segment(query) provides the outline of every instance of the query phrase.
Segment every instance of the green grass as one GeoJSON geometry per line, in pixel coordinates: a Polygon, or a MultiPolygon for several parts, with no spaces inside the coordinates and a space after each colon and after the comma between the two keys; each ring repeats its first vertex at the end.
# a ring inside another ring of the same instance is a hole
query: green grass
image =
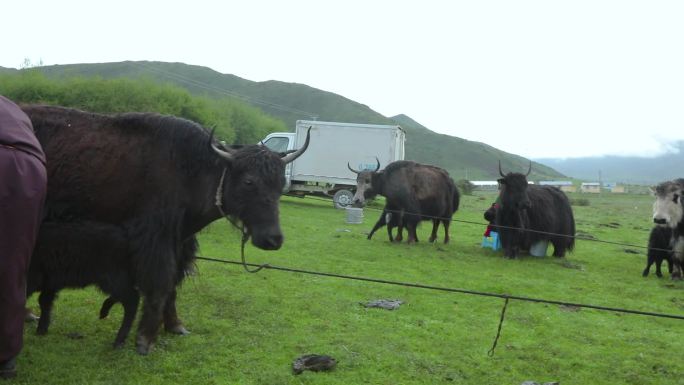
{"type": "MultiPolygon", "coordinates": [[[[509,304],[500,341],[493,357],[487,355],[495,336],[503,300],[498,299],[269,270],[250,275],[239,266],[199,260],[197,275],[187,278],[179,294],[179,314],[193,334],[181,337],[162,333],[151,355],[144,357],[135,354],[132,337],[122,351],[110,348],[122,314],[120,306],[114,308],[109,319],[97,320],[97,312],[104,296],[94,290],[64,291],[54,308],[54,321],[47,336],[36,336],[31,324],[25,334],[25,347],[19,361],[20,376],[15,384],[417,384],[519,384],[526,380],[557,381],[566,384],[682,384],[684,344],[681,339],[684,321],[588,310],[568,311],[557,306],[513,301],[509,304]],[[298,356],[311,353],[328,354],[339,360],[333,372],[292,374],[291,363],[298,356]],[[395,311],[362,308],[358,303],[379,298],[401,299],[407,303],[395,311]]],[[[284,197],[280,214],[287,242],[281,250],[271,253],[247,246],[247,261],[318,271],[632,309],[684,315],[684,283],[640,275],[646,262],[644,249],[579,240],[575,251],[565,259],[527,257],[505,260],[500,253],[479,248],[484,226],[455,222],[451,228],[452,242],[448,245],[426,243],[431,225],[421,225],[418,245],[390,244],[381,229],[370,242],[365,238],[380,212],[366,209],[364,225],[346,225],[344,213],[321,201],[284,197]],[[639,254],[627,253],[624,249],[636,249],[639,254]]],[[[589,206],[574,207],[578,230],[602,240],[647,245],[652,197],[632,195],[580,196],[591,201],[589,206]]],[[[239,245],[237,232],[219,220],[200,235],[201,255],[239,261],[239,245]]],[[[455,220],[483,222],[482,215],[494,198],[490,195],[465,196],[455,220]]]]}

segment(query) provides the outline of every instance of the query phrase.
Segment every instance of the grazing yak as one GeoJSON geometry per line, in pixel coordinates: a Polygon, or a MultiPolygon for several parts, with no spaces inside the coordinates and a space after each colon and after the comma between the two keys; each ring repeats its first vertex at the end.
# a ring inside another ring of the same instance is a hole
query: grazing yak
{"type": "Polygon", "coordinates": [[[669,244],[672,249],[672,262],[671,279],[682,279],[682,267],[684,260],[684,211],[682,199],[682,194],[684,194],[684,179],[675,179],[677,180],[663,182],[658,185],[654,191],[656,200],[653,206],[653,221],[657,225],[670,230],[670,240],[669,244]]]}
{"type": "Polygon", "coordinates": [[[655,263],[657,276],[662,278],[661,266],[663,261],[667,261],[669,273],[672,274],[673,268],[673,263],[671,258],[672,250],[670,243],[672,234],[672,230],[668,227],[656,226],[651,230],[648,243],[647,260],[647,264],[642,274],[645,277],[649,275],[651,266],[655,263]]]}
{"type": "Polygon", "coordinates": [[[135,286],[132,264],[131,247],[126,229],[121,226],[97,222],[82,221],[84,222],[45,222],[41,224],[35,248],[31,258],[27,280],[27,297],[37,291],[41,293],[38,300],[41,311],[36,332],[41,335],[47,333],[51,318],[52,305],[59,291],[64,288],[80,288],[95,284],[104,292],[111,296],[106,300],[112,305],[116,302],[121,302],[124,309],[124,317],[114,343],[114,347],[121,347],[129,333],[137,311],[139,300],[139,294],[135,286]]]}
{"type": "Polygon", "coordinates": [[[138,225],[128,235],[135,247],[132,265],[135,282],[144,300],[136,341],[139,354],[147,354],[156,338],[161,323],[170,332],[187,333],[176,313],[176,287],[191,267],[196,247],[195,234],[213,221],[225,215],[243,224],[245,234],[256,247],[273,251],[281,247],[283,238],[279,222],[279,199],[285,183],[284,175],[285,165],[300,156],[308,146],[309,136],[301,149],[283,157],[263,146],[251,145],[236,149],[227,148],[216,142],[208,131],[196,123],[181,118],[150,113],[130,113],[111,115],[91,113],[69,108],[33,105],[22,107],[30,118],[47,158],[48,188],[46,206],[48,219],[88,220],[120,225],[134,219],[138,225]],[[158,223],[167,223],[160,229],[158,223]]]}
{"type": "Polygon", "coordinates": [[[430,242],[434,241],[437,237],[437,232],[440,221],[444,227],[444,244],[449,242],[449,227],[453,213],[458,210],[460,196],[457,188],[447,172],[439,167],[421,164],[411,161],[396,161],[389,164],[384,170],[380,171],[380,163],[378,159],[376,169],[371,171],[358,171],[348,166],[351,171],[357,174],[357,187],[352,204],[364,204],[366,199],[370,199],[379,194],[386,198],[386,205],[380,218],[367,238],[370,239],[375,231],[383,225],[388,224],[389,241],[393,241],[391,231],[394,226],[399,226],[398,235],[395,241],[402,241],[402,228],[406,226],[408,234],[407,243],[417,242],[416,227],[421,220],[433,220],[433,226],[430,242]],[[389,219],[386,214],[392,214],[389,219]]]}
{"type": "Polygon", "coordinates": [[[498,180],[500,187],[500,194],[499,205],[496,210],[495,227],[498,231],[505,257],[515,258],[521,250],[527,250],[536,242],[546,240],[550,241],[554,247],[554,256],[563,257],[567,251],[571,251],[574,247],[575,225],[573,213],[567,196],[559,188],[548,186],[528,185],[527,177],[531,171],[531,162],[527,174],[515,173],[503,174],[499,161],[499,172],[502,178],[498,180]]]}

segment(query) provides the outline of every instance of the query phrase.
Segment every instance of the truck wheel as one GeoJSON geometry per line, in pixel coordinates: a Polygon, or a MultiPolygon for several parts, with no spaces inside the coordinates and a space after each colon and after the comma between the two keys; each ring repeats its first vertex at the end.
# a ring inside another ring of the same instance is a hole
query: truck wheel
{"type": "Polygon", "coordinates": [[[343,189],[336,192],[333,197],[333,203],[335,208],[339,209],[343,209],[351,205],[353,198],[354,194],[348,190],[343,189]]]}

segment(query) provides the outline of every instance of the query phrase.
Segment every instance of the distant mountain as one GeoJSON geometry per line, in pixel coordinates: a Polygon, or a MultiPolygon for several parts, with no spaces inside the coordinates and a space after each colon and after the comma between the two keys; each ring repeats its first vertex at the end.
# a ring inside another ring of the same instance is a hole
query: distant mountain
{"type": "Polygon", "coordinates": [[[655,184],[667,180],[684,177],[684,171],[678,167],[684,164],[684,142],[678,142],[675,147],[678,151],[651,158],[614,156],[556,159],[536,159],[536,161],[552,167],[562,173],[575,178],[586,180],[598,181],[600,172],[601,180],[607,182],[615,182],[635,184],[655,184]]]}
{"type": "MultiPolygon", "coordinates": [[[[238,98],[285,122],[292,130],[297,119],[312,119],[356,123],[387,124],[399,124],[407,131],[406,159],[437,165],[447,169],[454,179],[489,180],[498,178],[498,161],[506,171],[526,171],[530,161],[517,155],[507,153],[485,144],[433,132],[405,115],[400,115],[390,118],[383,116],[365,105],[336,94],[301,84],[276,81],[255,82],[232,75],[219,73],[209,68],[179,63],[126,61],[114,63],[60,65],[37,67],[33,68],[52,78],[86,77],[117,78],[144,78],[180,86],[195,94],[211,97],[231,97],[238,98]]],[[[558,179],[564,176],[550,167],[535,162],[530,179],[558,179]]]]}

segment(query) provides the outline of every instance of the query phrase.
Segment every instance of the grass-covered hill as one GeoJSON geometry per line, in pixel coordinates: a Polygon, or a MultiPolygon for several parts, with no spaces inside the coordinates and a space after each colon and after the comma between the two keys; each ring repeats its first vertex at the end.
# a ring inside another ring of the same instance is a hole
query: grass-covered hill
{"type": "MultiPolygon", "coordinates": [[[[275,81],[254,82],[229,74],[222,74],[209,68],[179,63],[126,61],[114,63],[59,65],[38,67],[34,69],[53,79],[84,77],[143,79],[173,84],[184,88],[193,94],[207,96],[211,98],[237,98],[284,122],[291,131],[297,119],[312,119],[358,123],[399,124],[407,131],[406,158],[420,162],[438,165],[447,169],[455,179],[466,179],[474,180],[498,178],[497,164],[500,159],[504,170],[526,170],[529,160],[522,157],[504,152],[482,143],[469,141],[459,138],[435,133],[404,115],[385,117],[367,106],[336,94],[300,84],[275,81]]],[[[555,179],[563,176],[553,169],[534,163],[531,179],[555,179]]]]}

